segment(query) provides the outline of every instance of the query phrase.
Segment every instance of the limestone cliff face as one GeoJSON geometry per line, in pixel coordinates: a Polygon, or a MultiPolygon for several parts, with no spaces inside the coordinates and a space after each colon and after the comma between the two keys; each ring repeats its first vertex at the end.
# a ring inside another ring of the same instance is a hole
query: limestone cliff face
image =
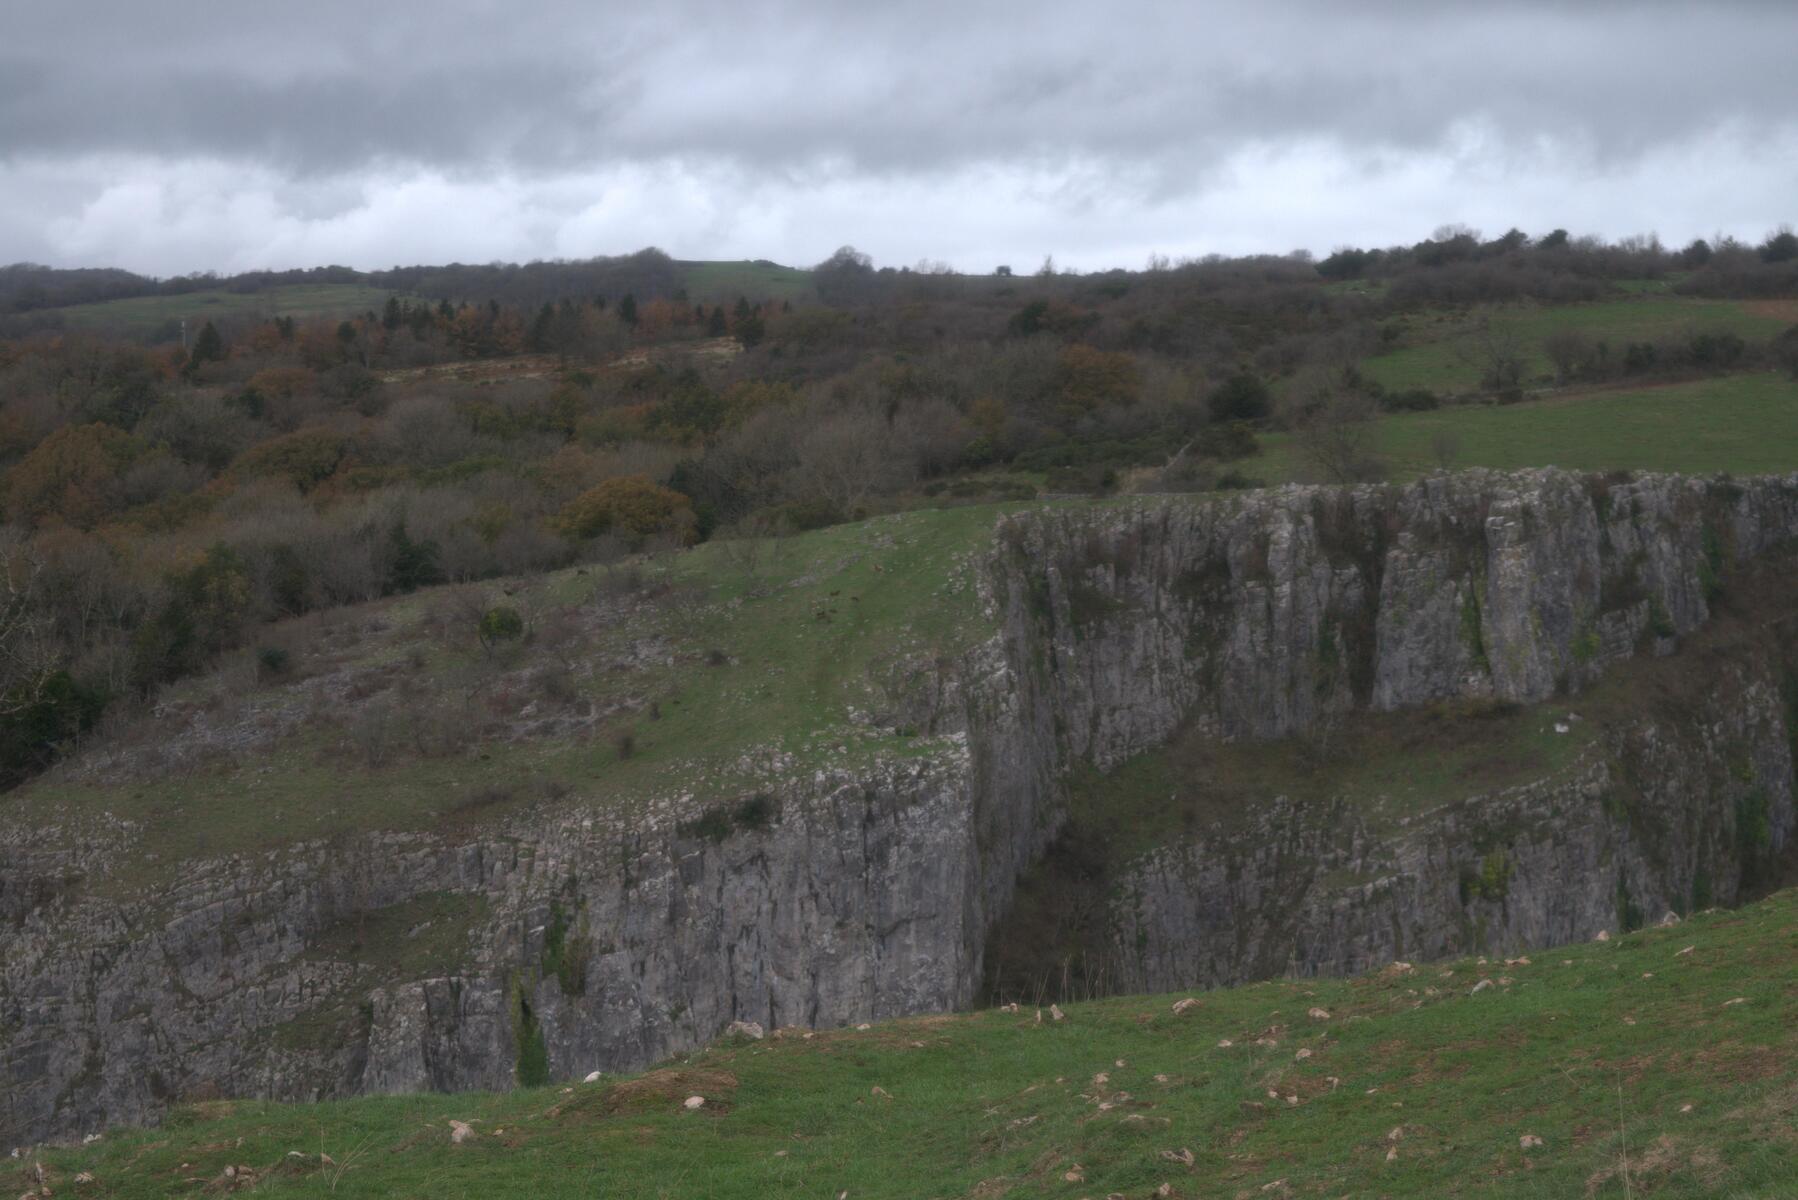
{"type": "MultiPolygon", "coordinates": [[[[1457,695],[1534,702],[1580,689],[1616,658],[1667,651],[1705,622],[1718,579],[1798,534],[1798,478],[1730,483],[1655,477],[1611,484],[1547,472],[1446,476],[1403,488],[1307,489],[1032,510],[1000,520],[984,583],[994,634],[914,698],[929,750],[903,760],[791,777],[756,795],[673,800],[638,813],[576,804],[462,832],[384,834],[185,864],[173,888],[133,890],[133,830],[122,823],[83,830],[80,844],[0,823],[0,1142],[89,1131],[109,1121],[153,1119],[172,1100],[214,1094],[301,1098],[370,1092],[507,1086],[515,1080],[632,1069],[710,1040],[732,1021],[827,1026],[969,1004],[977,994],[985,936],[1064,817],[1064,774],[1082,760],[1108,769],[1192,726],[1240,741],[1299,734],[1351,709],[1391,710],[1457,695]]],[[[1168,843],[1132,865],[1116,900],[1116,940],[1136,987],[1174,987],[1282,973],[1346,970],[1398,956],[1561,941],[1617,924],[1620,903],[1655,915],[1700,893],[1729,902],[1748,854],[1776,851],[1793,827],[1790,745],[1776,668],[1764,661],[1727,664],[1703,722],[1642,719],[1606,732],[1608,750],[1557,778],[1421,813],[1400,828],[1372,828],[1351,810],[1269,799],[1246,830],[1168,843]],[[1468,891],[1467,872],[1503,851],[1503,878],[1468,891]]]]}
{"type": "Polygon", "coordinates": [[[1270,738],[1305,732],[1330,715],[1357,707],[1385,711],[1456,696],[1535,702],[1581,687],[1613,660],[1672,642],[1707,621],[1706,591],[1737,562],[1754,558],[1798,533],[1798,480],[1758,480],[1745,484],[1656,476],[1614,484],[1549,470],[1512,474],[1479,471],[1432,478],[1408,487],[1286,488],[1204,503],[1157,502],[1057,510],[1014,518],[1001,528],[1005,585],[1028,596],[1026,607],[1055,683],[1052,701],[1070,753],[1107,767],[1155,746],[1188,721],[1228,738],[1270,738]]]}
{"type": "MultiPolygon", "coordinates": [[[[1068,754],[1108,767],[1155,746],[1182,726],[1248,742],[1304,734],[1351,710],[1391,711],[1457,697],[1533,703],[1574,696],[1613,662],[1636,653],[1667,654],[1705,622],[1726,575],[1788,542],[1798,529],[1798,490],[1790,478],[1737,483],[1652,476],[1617,482],[1547,471],[1436,477],[1408,488],[1284,489],[1206,505],[1158,504],[1032,514],[1007,528],[1011,587],[1028,590],[1068,754]]],[[[1277,975],[1351,972],[1399,958],[1553,945],[1694,906],[1733,902],[1743,882],[1789,841],[1794,826],[1792,740],[1777,637],[1766,636],[1690,667],[1706,674],[1709,691],[1693,711],[1639,711],[1609,727],[1572,770],[1510,790],[1442,803],[1392,826],[1342,801],[1306,804],[1271,795],[1242,826],[1171,839],[1116,878],[1106,967],[1119,987],[1138,991],[1225,984],[1277,975]]]]}
{"type": "Polygon", "coordinates": [[[0,971],[0,1113],[13,1140],[150,1118],[172,1100],[218,1093],[306,1098],[356,1093],[511,1087],[534,1054],[548,1078],[632,1069],[709,1040],[734,1019],[774,1026],[832,1024],[950,1008],[967,1000],[986,914],[966,765],[951,757],[854,777],[806,780],[753,822],[719,820],[700,833],[691,822],[646,815],[634,821],[577,813],[464,841],[433,834],[390,834],[271,856],[200,863],[170,893],[122,899],[83,895],[84,887],[107,888],[110,865],[128,857],[128,829],[73,858],[42,856],[16,843],[3,852],[10,910],[0,971]],[[414,979],[367,965],[356,927],[395,909],[407,914],[385,943],[396,956],[433,931],[402,927],[435,920],[451,934],[449,961],[414,979]]]}
{"type": "Polygon", "coordinates": [[[1277,797],[1255,813],[1247,828],[1167,845],[1137,860],[1124,874],[1110,916],[1123,990],[1160,991],[1197,985],[1216,986],[1276,976],[1356,973],[1398,961],[1477,953],[1514,955],[1739,900],[1745,881],[1791,838],[1793,824],[1791,740],[1777,686],[1762,668],[1746,665],[1719,681],[1720,692],[1676,724],[1649,718],[1610,730],[1573,765],[1548,779],[1454,801],[1382,827],[1342,800],[1305,805],[1277,797]]]}

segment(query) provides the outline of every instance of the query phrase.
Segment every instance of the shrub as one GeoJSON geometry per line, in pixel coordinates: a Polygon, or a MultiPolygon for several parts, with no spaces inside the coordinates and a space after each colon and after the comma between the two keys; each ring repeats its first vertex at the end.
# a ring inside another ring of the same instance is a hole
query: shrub
{"type": "Polygon", "coordinates": [[[413,538],[408,532],[403,521],[397,521],[390,529],[388,543],[389,554],[388,567],[383,589],[386,594],[403,593],[442,582],[444,576],[439,564],[439,546],[434,540],[413,538]]]}
{"type": "Polygon", "coordinates": [[[486,610],[481,616],[478,623],[478,632],[483,645],[490,647],[506,641],[515,641],[523,637],[525,627],[523,618],[515,608],[508,606],[496,606],[486,610]]]}
{"type": "Polygon", "coordinates": [[[256,655],[259,676],[266,680],[281,678],[286,674],[291,664],[291,656],[288,650],[281,646],[262,646],[257,650],[256,655]]]}
{"type": "Polygon", "coordinates": [[[1439,398],[1428,389],[1416,388],[1382,395],[1380,399],[1381,407],[1387,411],[1428,411],[1437,409],[1440,404],[1439,398]]]}
{"type": "Polygon", "coordinates": [[[821,497],[792,501],[775,507],[770,510],[771,521],[777,526],[796,532],[806,532],[828,527],[848,520],[848,516],[831,500],[821,497]]]}
{"type": "Polygon", "coordinates": [[[1253,429],[1246,421],[1237,420],[1213,425],[1203,429],[1195,440],[1194,449],[1200,456],[1223,461],[1232,461],[1260,454],[1260,447],[1253,429]]]}
{"type": "Polygon", "coordinates": [[[1246,475],[1236,470],[1232,469],[1224,472],[1217,477],[1215,484],[1216,490],[1239,490],[1259,488],[1267,486],[1264,480],[1246,475]]]}
{"type": "Polygon", "coordinates": [[[555,978],[564,995],[581,995],[585,993],[587,969],[593,954],[592,938],[586,932],[584,919],[573,923],[559,905],[554,907],[545,931],[542,961],[544,974],[555,978]]]}
{"type": "Polygon", "coordinates": [[[379,410],[380,378],[367,368],[355,363],[343,363],[318,375],[318,388],[322,396],[344,403],[354,405],[365,415],[374,415],[379,410]]]}
{"type": "Polygon", "coordinates": [[[1787,371],[1792,379],[1798,380],[1798,324],[1786,329],[1772,341],[1771,346],[1774,361],[1787,371]]]}
{"type": "Polygon", "coordinates": [[[1045,478],[1045,489],[1052,493],[1104,494],[1113,491],[1117,485],[1117,473],[1111,468],[1094,464],[1073,466],[1060,466],[1050,469],[1045,478]]]}
{"type": "Polygon", "coordinates": [[[1227,380],[1211,393],[1207,403],[1213,422],[1254,421],[1266,418],[1271,408],[1270,394],[1265,384],[1255,376],[1245,373],[1238,373],[1227,380]]]}
{"type": "Polygon", "coordinates": [[[1502,901],[1506,896],[1514,868],[1505,849],[1496,849],[1484,855],[1478,864],[1462,867],[1459,885],[1460,900],[1465,905],[1477,900],[1502,901]]]}
{"type": "Polygon", "coordinates": [[[578,698],[579,692],[577,681],[573,671],[566,662],[557,662],[546,665],[536,673],[535,682],[540,693],[548,700],[557,704],[567,704],[578,698]]]}
{"type": "Polygon", "coordinates": [[[1790,261],[1798,257],[1798,238],[1789,227],[1783,227],[1775,233],[1769,236],[1760,249],[1760,256],[1765,263],[1776,263],[1790,261]]]}
{"type": "Polygon", "coordinates": [[[1030,337],[1040,333],[1048,333],[1064,337],[1076,336],[1099,322],[1098,313],[1080,310],[1066,303],[1036,300],[1028,303],[1010,317],[1006,327],[1008,334],[1015,337],[1030,337]]]}
{"type": "Polygon", "coordinates": [[[313,390],[316,384],[316,377],[312,371],[303,367],[285,366],[266,369],[252,376],[246,385],[246,392],[254,392],[258,397],[279,401],[286,401],[313,390]]]}
{"type": "Polygon", "coordinates": [[[201,669],[220,651],[234,644],[249,608],[252,595],[248,570],[237,552],[222,544],[211,547],[197,564],[168,576],[166,597],[156,611],[134,631],[131,644],[131,681],[142,691],[201,669]]]}
{"type": "Polygon", "coordinates": [[[733,814],[734,823],[740,828],[759,831],[767,828],[778,818],[780,811],[779,802],[769,793],[758,793],[739,803],[733,814]]]}
{"type": "Polygon", "coordinates": [[[0,783],[12,785],[51,762],[67,740],[92,727],[106,706],[107,697],[103,691],[79,682],[66,671],[58,670],[5,697],[4,711],[0,711],[0,783]]]}
{"type": "Polygon", "coordinates": [[[695,818],[677,825],[678,836],[700,838],[720,844],[737,831],[764,832],[780,818],[782,808],[777,798],[767,793],[757,793],[735,804],[714,806],[695,818]]]}
{"type": "Polygon", "coordinates": [[[334,474],[343,461],[347,450],[347,441],[343,436],[327,430],[313,429],[280,436],[258,444],[240,455],[232,467],[231,473],[240,480],[267,477],[285,478],[305,493],[334,474]]]}
{"type": "Polygon", "coordinates": [[[1658,366],[1659,358],[1657,348],[1653,343],[1645,342],[1640,343],[1632,342],[1626,345],[1623,363],[1624,371],[1632,373],[1641,373],[1654,370],[1658,366]]]}
{"type": "Polygon", "coordinates": [[[1689,341],[1689,350],[1694,363],[1702,367],[1716,369],[1726,368],[1736,363],[1746,351],[1746,344],[1741,337],[1731,331],[1716,332],[1702,332],[1691,334],[1689,341]]]}
{"type": "Polygon", "coordinates": [[[1583,331],[1576,329],[1560,329],[1549,334],[1543,341],[1543,349],[1555,369],[1557,381],[1564,384],[1589,372],[1600,354],[1597,344],[1583,331]]]}
{"type": "Polygon", "coordinates": [[[556,522],[560,531],[572,539],[585,540],[610,532],[638,545],[652,536],[672,535],[687,545],[694,541],[694,516],[691,500],[686,495],[650,482],[644,475],[633,475],[606,481],[574,498],[560,513],[556,522]]]}
{"type": "Polygon", "coordinates": [[[1081,414],[1132,403],[1141,389],[1141,372],[1133,358],[1125,353],[1103,351],[1081,344],[1068,347],[1062,354],[1059,363],[1060,403],[1065,414],[1081,414]]]}

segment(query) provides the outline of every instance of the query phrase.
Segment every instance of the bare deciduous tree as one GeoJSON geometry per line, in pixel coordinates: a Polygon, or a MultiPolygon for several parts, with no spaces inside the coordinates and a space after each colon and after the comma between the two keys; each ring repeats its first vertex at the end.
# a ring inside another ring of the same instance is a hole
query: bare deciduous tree
{"type": "Polygon", "coordinates": [[[1289,419],[1293,432],[1293,443],[1301,459],[1311,473],[1323,481],[1333,483],[1371,482],[1384,478],[1388,467],[1376,447],[1376,404],[1360,393],[1332,388],[1314,396],[1289,419]]]}
{"type": "Polygon", "coordinates": [[[1457,348],[1457,355],[1479,371],[1481,389],[1494,392],[1514,391],[1522,386],[1529,357],[1522,341],[1511,331],[1486,325],[1467,337],[1457,348]]]}
{"type": "Polygon", "coordinates": [[[1574,329],[1561,329],[1548,334],[1543,341],[1543,349],[1555,369],[1557,382],[1564,384],[1570,382],[1588,369],[1595,352],[1593,341],[1584,332],[1574,329]]]}
{"type": "Polygon", "coordinates": [[[1461,440],[1458,434],[1451,430],[1441,429],[1433,434],[1430,441],[1431,452],[1439,470],[1446,471],[1452,470],[1461,453],[1461,440]]]}
{"type": "Polygon", "coordinates": [[[0,714],[16,713],[35,704],[54,668],[52,655],[46,640],[43,615],[32,594],[42,569],[40,560],[17,534],[9,530],[0,540],[0,714]]]}
{"type": "Polygon", "coordinates": [[[911,468],[906,455],[894,455],[894,430],[881,412],[871,403],[856,403],[821,418],[800,435],[796,448],[798,459],[797,470],[809,489],[829,500],[846,514],[861,508],[872,495],[892,487],[911,468]]]}

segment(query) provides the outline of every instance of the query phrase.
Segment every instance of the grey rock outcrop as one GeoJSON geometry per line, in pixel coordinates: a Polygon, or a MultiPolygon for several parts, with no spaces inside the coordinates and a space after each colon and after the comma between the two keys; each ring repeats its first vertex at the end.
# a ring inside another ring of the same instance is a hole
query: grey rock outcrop
{"type": "Polygon", "coordinates": [[[1707,580],[1788,540],[1798,529],[1798,480],[1770,479],[1736,483],[1653,476],[1617,483],[1545,470],[1512,474],[1478,471],[1432,477],[1408,487],[1288,488],[1203,503],[1155,502],[1059,509],[1013,518],[1000,528],[1005,585],[1027,599],[1015,618],[1032,622],[1053,679],[1052,702],[1070,754],[1106,767],[1155,746],[1186,722],[1228,738],[1272,738],[1305,732],[1333,714],[1358,708],[1387,711],[1450,697],[1490,697],[1532,704],[1580,688],[1614,660],[1700,627],[1708,617],[1707,580]]]}
{"type": "Polygon", "coordinates": [[[1392,962],[1477,953],[1505,954],[1591,939],[1601,931],[1638,927],[1658,914],[1734,904],[1749,873],[1792,839],[1793,823],[1791,741],[1777,684],[1760,665],[1744,664],[1688,719],[1671,725],[1649,717],[1615,729],[1553,778],[1460,799],[1382,827],[1341,799],[1308,805],[1277,797],[1257,811],[1247,828],[1164,846],[1130,865],[1111,911],[1120,988],[1129,992],[1226,985],[1268,977],[1359,973],[1392,962]]]}
{"type": "MultiPolygon", "coordinates": [[[[0,820],[0,1142],[19,1141],[154,1118],[172,1101],[215,1094],[290,1098],[477,1087],[632,1069],[711,1040],[732,1023],[829,1026],[967,1005],[977,996],[986,935],[1065,817],[1065,775],[1081,761],[1107,770],[1191,727],[1240,741],[1297,735],[1352,709],[1387,711],[1456,696],[1535,702],[1578,690],[1619,657],[1666,650],[1706,622],[1716,578],[1798,534],[1798,478],[1737,483],[1652,477],[1613,484],[1543,471],[1437,477],[1408,487],[1291,488],[1206,500],[1168,499],[1033,509],[1001,519],[983,581],[993,634],[917,695],[928,751],[850,771],[795,772],[758,797],[677,797],[632,815],[576,802],[468,830],[376,835],[184,864],[175,885],[149,894],[130,885],[134,831],[122,821],[56,837],[0,820]],[[331,931],[385,919],[394,951],[380,962],[342,949],[331,931]],[[406,949],[428,935],[451,960],[412,964],[406,949]]],[[[1582,938],[1626,896],[1646,910],[1684,907],[1703,871],[1718,903],[1730,900],[1741,850],[1733,825],[1747,786],[1719,782],[1716,764],[1750,746],[1759,826],[1774,849],[1792,830],[1791,763],[1778,682],[1763,661],[1720,685],[1705,735],[1643,721],[1610,733],[1616,752],[1561,778],[1439,808],[1396,830],[1270,796],[1248,831],[1229,839],[1173,840],[1131,866],[1116,929],[1137,986],[1168,987],[1278,973],[1348,970],[1397,955],[1582,938]],[[1506,853],[1504,894],[1463,895],[1468,853],[1506,853]],[[1618,810],[1618,762],[1641,764],[1640,801],[1618,810]]]]}
{"type": "MultiPolygon", "coordinates": [[[[768,828],[714,838],[672,819],[629,822],[584,811],[458,844],[437,834],[377,835],[354,843],[209,863],[168,894],[115,900],[70,890],[54,902],[29,904],[4,931],[0,986],[2,1117],[14,1140],[152,1118],[171,1101],[223,1093],[307,1099],[359,1093],[510,1087],[533,1054],[548,1078],[632,1069],[707,1041],[738,1019],[770,1027],[845,1023],[964,1004],[985,921],[966,771],[951,757],[795,787],[768,828]],[[322,931],[420,899],[478,895],[482,904],[459,914],[463,947],[455,974],[401,980],[311,952],[322,931]]],[[[105,887],[112,866],[126,856],[124,829],[110,846],[96,840],[80,858],[39,858],[15,841],[5,847],[9,882],[52,876],[105,887]]]]}

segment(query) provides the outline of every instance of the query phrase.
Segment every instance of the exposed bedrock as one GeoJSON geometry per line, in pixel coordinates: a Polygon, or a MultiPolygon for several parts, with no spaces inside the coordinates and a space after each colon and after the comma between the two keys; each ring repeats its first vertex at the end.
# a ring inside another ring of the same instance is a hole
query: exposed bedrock
{"type": "Polygon", "coordinates": [[[1791,740],[1779,687],[1764,670],[1746,667],[1696,710],[1667,723],[1651,717],[1611,730],[1553,778],[1461,798],[1395,823],[1378,823],[1344,800],[1305,804],[1278,797],[1259,807],[1242,829],[1168,844],[1141,857],[1123,871],[1109,915],[1119,988],[1140,991],[1223,985],[1276,976],[1356,973],[1392,962],[1476,953],[1513,955],[1733,903],[1768,875],[1793,829],[1791,740]]]}
{"type": "MultiPolygon", "coordinates": [[[[869,766],[800,773],[749,796],[684,796],[628,813],[596,796],[458,831],[376,834],[183,864],[170,883],[139,889],[132,827],[102,822],[75,832],[0,825],[0,1141],[17,1142],[156,1117],[171,1101],[213,1095],[307,1098],[371,1092],[488,1087],[636,1068],[712,1039],[732,1022],[829,1026],[965,1005],[977,999],[987,935],[1065,818],[1067,774],[1084,763],[1108,771],[1183,730],[1244,742],[1303,735],[1350,711],[1391,711],[1458,697],[1537,703],[1575,694],[1628,655],[1676,653],[1739,573],[1798,533],[1798,477],[1732,482],[1658,476],[1613,482],[1540,471],[1449,475],[1402,487],[1308,488],[1033,509],[999,519],[982,586],[993,633],[911,700],[931,750],[869,766]]],[[[1147,989],[1356,968],[1392,958],[1565,941],[1700,901],[1723,903],[1789,838],[1793,820],[1787,674],[1773,652],[1705,659],[1717,686],[1688,720],[1647,712],[1609,728],[1575,768],[1537,782],[1427,808],[1401,825],[1371,824],[1351,807],[1268,798],[1234,832],[1172,838],[1128,865],[1111,903],[1123,980],[1147,989]]]]}

